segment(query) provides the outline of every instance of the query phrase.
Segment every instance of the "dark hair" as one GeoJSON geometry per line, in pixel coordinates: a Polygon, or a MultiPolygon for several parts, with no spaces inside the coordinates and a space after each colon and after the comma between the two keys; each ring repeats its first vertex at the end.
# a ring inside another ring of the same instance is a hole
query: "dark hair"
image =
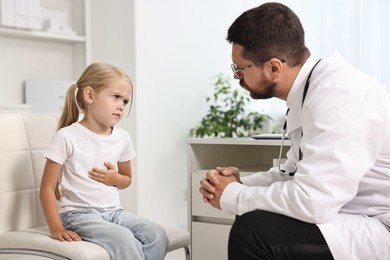
{"type": "Polygon", "coordinates": [[[249,59],[254,62],[271,58],[275,58],[286,59],[290,66],[294,66],[302,64],[310,53],[308,49],[305,45],[304,34],[304,30],[298,17],[291,9],[284,5],[279,3],[266,3],[255,8],[248,10],[239,16],[233,23],[228,30],[227,41],[230,43],[238,44],[244,47],[244,57],[249,59]]]}

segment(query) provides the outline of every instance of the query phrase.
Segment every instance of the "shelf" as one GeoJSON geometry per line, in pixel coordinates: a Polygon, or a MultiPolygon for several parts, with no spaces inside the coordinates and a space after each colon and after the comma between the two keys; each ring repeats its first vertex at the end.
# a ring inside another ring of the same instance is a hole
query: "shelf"
{"type": "MultiPolygon", "coordinates": [[[[268,171],[271,167],[271,166],[267,164],[263,164],[263,165],[242,166],[240,166],[238,167],[240,171],[240,176],[247,176],[255,173],[268,171]]],[[[201,174],[205,176],[209,170],[214,169],[212,168],[208,169],[196,169],[191,173],[194,174],[201,174]]]]}
{"type": "MultiPolygon", "coordinates": [[[[242,137],[244,138],[188,138],[187,140],[187,144],[202,144],[223,145],[253,145],[257,146],[261,145],[266,146],[277,146],[281,144],[281,139],[268,140],[266,139],[260,140],[262,139],[255,139],[247,137],[242,137]]],[[[285,145],[290,145],[290,140],[286,140],[284,141],[285,145]]]]}
{"type": "Polygon", "coordinates": [[[68,34],[56,33],[49,32],[24,29],[18,29],[12,28],[0,27],[0,37],[2,36],[9,37],[38,40],[50,41],[54,42],[73,43],[85,43],[86,41],[86,37],[84,36],[68,34]]]}

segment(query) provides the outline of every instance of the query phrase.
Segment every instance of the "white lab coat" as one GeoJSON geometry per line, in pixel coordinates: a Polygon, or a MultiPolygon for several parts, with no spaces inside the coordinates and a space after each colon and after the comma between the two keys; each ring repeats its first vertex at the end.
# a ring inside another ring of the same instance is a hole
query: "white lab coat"
{"type": "Polygon", "coordinates": [[[387,226],[390,226],[390,90],[380,83],[359,71],[344,60],[339,53],[335,53],[321,60],[313,71],[309,88],[303,107],[302,103],[303,89],[309,73],[318,59],[310,57],[299,72],[288,95],[287,105],[290,109],[287,121],[287,130],[292,146],[287,155],[287,160],[283,167],[288,171],[297,170],[293,177],[280,174],[276,167],[269,171],[242,178],[243,185],[238,183],[232,183],[227,186],[221,197],[221,208],[226,212],[240,215],[251,210],[260,209],[286,215],[307,222],[317,224],[325,238],[335,259],[357,260],[378,259],[390,259],[390,233],[387,226]],[[303,159],[299,161],[299,146],[303,154],[303,159]]]}

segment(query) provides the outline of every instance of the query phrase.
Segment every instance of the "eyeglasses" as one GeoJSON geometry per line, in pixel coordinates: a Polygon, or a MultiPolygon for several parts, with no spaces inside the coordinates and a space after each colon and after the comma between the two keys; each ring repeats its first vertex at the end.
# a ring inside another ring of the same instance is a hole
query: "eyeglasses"
{"type": "Polygon", "coordinates": [[[237,64],[234,61],[231,65],[231,68],[233,72],[236,77],[240,78],[240,72],[241,72],[246,69],[256,65],[260,64],[269,60],[269,59],[265,60],[264,60],[253,63],[242,68],[239,68],[237,64]]]}
{"type": "MultiPolygon", "coordinates": [[[[271,59],[269,57],[268,59],[259,61],[246,66],[242,68],[239,68],[237,64],[234,62],[231,64],[231,68],[234,74],[237,78],[241,78],[240,73],[244,70],[253,66],[266,62],[267,61],[271,59]]],[[[278,59],[283,63],[287,60],[283,59],[278,59]]]]}

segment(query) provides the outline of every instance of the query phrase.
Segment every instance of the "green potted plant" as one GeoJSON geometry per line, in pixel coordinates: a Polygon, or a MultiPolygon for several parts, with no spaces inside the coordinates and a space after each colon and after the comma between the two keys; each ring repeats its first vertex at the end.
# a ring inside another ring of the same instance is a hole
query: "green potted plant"
{"type": "Polygon", "coordinates": [[[198,125],[191,129],[190,128],[189,137],[213,137],[217,138],[240,137],[248,137],[252,135],[262,133],[264,126],[271,120],[271,117],[257,112],[247,112],[247,105],[249,104],[250,100],[249,94],[240,89],[233,89],[230,82],[230,78],[221,73],[216,76],[216,80],[213,85],[214,89],[214,93],[210,96],[206,97],[206,102],[209,106],[207,113],[201,120],[198,125]]]}

